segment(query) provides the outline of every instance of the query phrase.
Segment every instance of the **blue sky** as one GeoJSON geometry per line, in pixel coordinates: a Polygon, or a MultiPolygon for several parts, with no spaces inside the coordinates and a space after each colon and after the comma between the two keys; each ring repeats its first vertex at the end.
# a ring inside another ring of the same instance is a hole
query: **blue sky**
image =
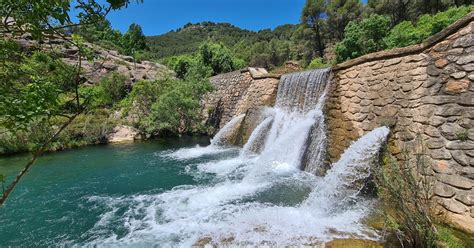
{"type": "Polygon", "coordinates": [[[280,25],[290,23],[295,24],[299,22],[300,14],[304,4],[305,0],[144,0],[144,3],[140,4],[135,3],[125,9],[115,11],[109,14],[108,18],[111,22],[114,28],[123,32],[126,31],[131,23],[137,23],[142,26],[145,35],[159,35],[180,27],[189,22],[195,23],[203,21],[222,22],[226,22],[242,28],[253,30],[258,30],[268,28],[274,28],[280,25]]]}

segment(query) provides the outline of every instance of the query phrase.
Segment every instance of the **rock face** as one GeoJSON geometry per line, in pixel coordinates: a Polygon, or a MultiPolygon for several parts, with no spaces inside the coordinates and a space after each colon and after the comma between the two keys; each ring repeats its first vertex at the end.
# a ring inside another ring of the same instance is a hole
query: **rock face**
{"type": "Polygon", "coordinates": [[[108,135],[107,134],[107,139],[108,143],[115,143],[132,142],[137,139],[139,138],[139,131],[135,128],[123,125],[118,125],[120,126],[115,127],[112,133],[108,135]]]}
{"type": "Polygon", "coordinates": [[[427,155],[436,183],[434,190],[435,197],[450,221],[463,229],[474,232],[473,204],[474,190],[474,72],[474,13],[471,14],[444,30],[438,35],[430,38],[427,43],[420,45],[372,54],[335,66],[326,104],[328,135],[328,153],[330,161],[337,161],[343,151],[355,140],[376,127],[385,125],[393,128],[388,148],[390,153],[402,160],[402,151],[413,153],[421,152],[427,155]]]}
{"type": "Polygon", "coordinates": [[[233,117],[238,115],[247,113],[250,109],[265,106],[272,106],[275,101],[279,79],[278,75],[268,74],[266,70],[262,68],[250,68],[239,71],[236,71],[211,77],[210,81],[215,90],[204,97],[203,104],[203,115],[209,124],[215,128],[214,132],[223,126],[233,117]]]}
{"type": "MultiPolygon", "coordinates": [[[[135,82],[141,80],[153,80],[162,79],[166,77],[174,77],[174,72],[168,69],[166,66],[152,62],[146,61],[138,62],[134,62],[133,57],[121,55],[116,51],[104,49],[94,44],[86,43],[85,45],[93,51],[93,60],[91,61],[84,59],[82,62],[83,77],[87,84],[98,84],[102,78],[113,72],[117,72],[127,77],[130,86],[135,82]]],[[[13,38],[25,49],[42,48],[46,48],[50,51],[55,51],[61,56],[64,63],[74,66],[78,64],[78,51],[77,47],[71,45],[63,39],[57,38],[53,38],[47,39],[41,44],[32,39],[30,35],[26,34],[22,36],[13,38]]]]}

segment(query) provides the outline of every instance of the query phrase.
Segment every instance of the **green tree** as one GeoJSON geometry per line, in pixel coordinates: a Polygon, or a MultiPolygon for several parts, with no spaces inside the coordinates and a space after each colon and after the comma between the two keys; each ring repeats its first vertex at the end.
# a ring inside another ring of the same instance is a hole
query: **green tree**
{"type": "Polygon", "coordinates": [[[134,23],[129,26],[129,28],[126,33],[122,36],[122,40],[121,42],[124,53],[129,55],[133,55],[138,51],[147,49],[146,38],[144,34],[140,25],[134,23]]]}
{"type": "Polygon", "coordinates": [[[319,56],[323,57],[325,47],[322,34],[322,28],[324,21],[323,17],[325,12],[327,9],[327,5],[325,0],[307,0],[304,6],[301,17],[301,23],[307,25],[312,28],[315,34],[316,46],[313,51],[318,51],[319,56]]]}
{"type": "Polygon", "coordinates": [[[357,19],[361,16],[362,10],[362,6],[359,0],[330,0],[327,9],[327,13],[328,17],[327,21],[328,25],[328,29],[330,30],[331,37],[337,40],[342,40],[344,35],[344,30],[349,22],[357,19]]]}
{"type": "Polygon", "coordinates": [[[365,54],[385,49],[386,47],[384,40],[385,35],[390,31],[390,20],[388,17],[374,14],[369,17],[360,21],[353,21],[348,24],[345,30],[344,39],[336,44],[336,56],[337,62],[342,62],[348,59],[355,58],[365,54]]]}
{"type": "Polygon", "coordinates": [[[18,46],[4,39],[0,40],[2,44],[0,54],[0,70],[2,74],[0,108],[4,112],[0,117],[1,124],[10,132],[15,133],[19,131],[34,127],[37,123],[50,124],[53,119],[59,119],[52,135],[46,138],[35,147],[31,159],[13,180],[8,185],[0,199],[0,205],[3,205],[16,186],[35,162],[73,121],[82,113],[87,110],[88,100],[86,96],[81,96],[79,90],[82,80],[80,76],[83,56],[90,54],[87,48],[83,44],[83,40],[76,36],[69,38],[65,37],[63,30],[69,28],[99,21],[111,10],[126,6],[130,0],[107,0],[103,5],[94,0],[85,1],[81,0],[76,1],[75,5],[80,22],[74,23],[70,17],[71,1],[53,0],[2,0],[0,4],[0,14],[3,18],[1,25],[2,32],[8,32],[14,35],[20,35],[28,32],[40,41],[45,35],[52,34],[61,37],[71,44],[77,47],[79,52],[77,66],[72,69],[73,73],[64,75],[60,72],[72,72],[60,63],[58,58],[43,52],[36,52],[30,57],[18,50],[18,46]],[[11,108],[5,106],[10,106],[15,98],[18,104],[11,108]]]}
{"type": "Polygon", "coordinates": [[[395,26],[384,40],[388,48],[402,47],[415,44],[422,42],[430,36],[440,31],[452,23],[474,10],[474,4],[469,6],[453,7],[444,12],[440,12],[434,15],[422,15],[415,25],[409,21],[404,21],[395,26]]]}
{"type": "Polygon", "coordinates": [[[100,85],[100,86],[105,94],[106,99],[108,104],[112,105],[117,102],[121,100],[126,96],[128,91],[129,85],[127,85],[127,77],[119,73],[115,72],[114,72],[109,75],[101,80],[100,85]]]}

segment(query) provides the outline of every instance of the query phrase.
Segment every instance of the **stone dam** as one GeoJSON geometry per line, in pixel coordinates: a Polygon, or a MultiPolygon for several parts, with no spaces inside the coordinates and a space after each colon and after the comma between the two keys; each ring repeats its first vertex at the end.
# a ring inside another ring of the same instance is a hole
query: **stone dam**
{"type": "MultiPolygon", "coordinates": [[[[422,44],[369,54],[334,66],[327,73],[328,81],[323,109],[324,116],[323,120],[324,130],[324,141],[326,149],[323,155],[326,166],[338,160],[343,152],[356,140],[379,126],[389,126],[391,131],[387,144],[387,151],[401,161],[405,151],[424,156],[430,167],[429,173],[436,181],[433,188],[433,200],[450,223],[469,232],[474,232],[474,32],[474,13],[471,13],[427,40],[422,44]]],[[[271,74],[260,68],[248,68],[242,70],[216,76],[210,79],[216,90],[204,98],[202,113],[206,120],[217,130],[221,128],[234,117],[245,114],[229,141],[236,145],[246,144],[252,133],[265,119],[265,108],[276,106],[276,97],[285,78],[304,78],[292,80],[311,80],[311,76],[304,76],[300,73],[281,75],[271,74]]],[[[311,166],[304,158],[301,169],[307,169],[311,166]]],[[[300,87],[309,87],[309,82],[303,82],[300,87]]],[[[316,174],[325,172],[318,170],[310,170],[316,174]]]]}

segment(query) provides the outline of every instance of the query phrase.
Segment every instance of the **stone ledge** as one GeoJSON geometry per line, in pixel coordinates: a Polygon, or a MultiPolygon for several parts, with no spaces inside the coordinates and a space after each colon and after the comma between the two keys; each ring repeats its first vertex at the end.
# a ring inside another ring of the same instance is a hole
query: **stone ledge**
{"type": "Polygon", "coordinates": [[[271,78],[276,79],[280,79],[282,75],[279,74],[269,73],[263,68],[260,68],[248,67],[243,69],[242,70],[241,68],[240,73],[244,73],[249,72],[252,78],[252,79],[256,80],[263,79],[271,78]]]}
{"type": "Polygon", "coordinates": [[[441,31],[426,39],[423,43],[401,48],[394,48],[394,49],[367,54],[357,58],[349,60],[345,62],[336,65],[332,67],[332,71],[336,71],[345,69],[365,63],[375,61],[388,59],[398,57],[420,53],[429,48],[430,48],[444,39],[449,36],[468,25],[474,20],[474,11],[468,14],[462,18],[450,25],[441,31]]]}

